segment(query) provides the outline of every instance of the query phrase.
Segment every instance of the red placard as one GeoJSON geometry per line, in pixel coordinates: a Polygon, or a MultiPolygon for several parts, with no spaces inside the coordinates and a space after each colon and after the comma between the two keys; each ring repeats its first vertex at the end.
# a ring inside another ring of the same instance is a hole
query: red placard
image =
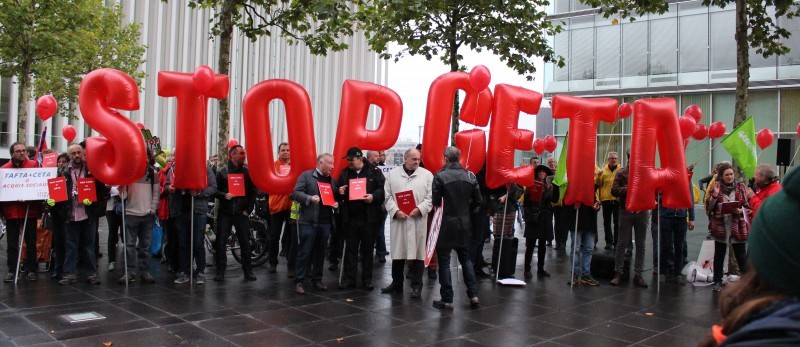
{"type": "Polygon", "coordinates": [[[529,187],[527,187],[527,194],[526,199],[530,199],[532,201],[537,202],[541,202],[542,195],[543,191],[543,185],[541,182],[535,181],[533,185],[529,187]]]}
{"type": "Polygon", "coordinates": [[[49,199],[59,202],[66,201],[68,198],[67,190],[66,181],[65,177],[55,177],[57,178],[47,179],[48,185],[49,199]]]}
{"type": "Polygon", "coordinates": [[[357,178],[355,179],[350,179],[348,184],[349,194],[349,200],[363,200],[367,194],[366,189],[366,182],[367,184],[366,178],[357,178]]]}
{"type": "Polygon", "coordinates": [[[291,168],[290,165],[280,165],[279,168],[279,175],[284,176],[288,176],[290,172],[291,168]]]}
{"type": "Polygon", "coordinates": [[[85,178],[77,178],[77,193],[78,201],[81,202],[88,199],[91,202],[96,202],[97,200],[95,179],[91,177],[85,178]]]}
{"type": "Polygon", "coordinates": [[[333,206],[335,203],[335,199],[333,194],[333,190],[331,184],[322,182],[318,182],[318,186],[320,193],[320,197],[324,206],[333,206]]]}
{"type": "Polygon", "coordinates": [[[417,207],[414,196],[413,191],[409,190],[408,191],[404,191],[396,193],[395,196],[399,210],[408,215],[417,207]]]}
{"type": "Polygon", "coordinates": [[[243,174],[228,174],[228,193],[233,195],[239,197],[245,196],[245,182],[243,174]]]}
{"type": "Polygon", "coordinates": [[[738,201],[732,201],[730,202],[724,202],[720,204],[720,213],[723,214],[736,214],[738,208],[739,209],[741,205],[738,201]]]}
{"type": "Polygon", "coordinates": [[[57,167],[57,163],[58,153],[56,152],[49,152],[51,153],[46,153],[42,155],[42,167],[57,167]]]}

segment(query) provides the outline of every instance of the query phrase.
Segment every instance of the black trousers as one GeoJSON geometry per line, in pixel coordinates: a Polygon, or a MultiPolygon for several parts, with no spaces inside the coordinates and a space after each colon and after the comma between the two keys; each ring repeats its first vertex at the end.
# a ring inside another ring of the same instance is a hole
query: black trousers
{"type": "MultiPolygon", "coordinates": [[[[722,283],[724,260],[728,246],[723,242],[715,242],[714,265],[713,264],[714,272],[714,283],[722,283]]],[[[742,272],[746,271],[746,243],[732,243],[731,245],[737,262],[742,272]]]]}
{"type": "Polygon", "coordinates": [[[568,235],[569,226],[568,225],[569,221],[562,217],[564,207],[560,206],[554,206],[553,209],[553,214],[555,219],[554,230],[556,246],[563,248],[562,249],[566,246],[568,235]]]}
{"type": "MultiPolygon", "coordinates": [[[[410,264],[411,280],[411,288],[421,290],[423,284],[422,277],[424,269],[424,260],[407,260],[410,264]]],[[[404,266],[407,261],[403,259],[396,259],[392,261],[392,283],[402,287],[404,280],[404,266]]]]}
{"type": "Polygon", "coordinates": [[[358,269],[357,269],[359,254],[362,268],[362,281],[371,281],[373,270],[373,247],[376,233],[379,227],[376,223],[369,223],[363,218],[350,219],[346,226],[346,240],[344,266],[345,266],[345,279],[355,281],[358,269]]]}
{"type": "Polygon", "coordinates": [[[291,243],[289,242],[290,238],[288,237],[291,227],[288,223],[291,210],[287,210],[270,215],[269,242],[268,257],[270,265],[278,265],[279,261],[278,260],[279,249],[281,245],[288,255],[291,254],[291,243]]]}
{"type": "Polygon", "coordinates": [[[66,249],[66,238],[64,221],[55,213],[51,212],[52,222],[53,227],[52,234],[52,248],[54,253],[53,262],[53,273],[58,277],[62,276],[66,249]]]}
{"type": "Polygon", "coordinates": [[[535,239],[537,238],[526,238],[526,244],[524,269],[527,272],[531,270],[531,266],[533,251],[535,247],[538,239],[539,246],[538,251],[537,268],[539,271],[543,271],[544,267],[546,252],[546,244],[547,240],[544,238],[535,239]]]}
{"type": "MultiPolygon", "coordinates": [[[[173,215],[170,219],[164,220],[160,220],[161,225],[167,238],[167,243],[164,251],[167,264],[176,272],[179,271],[180,265],[180,245],[181,245],[179,232],[176,226],[176,219],[173,215]]],[[[201,226],[205,229],[205,225],[201,226]]]]}
{"type": "Polygon", "coordinates": [[[10,219],[6,219],[7,247],[7,264],[10,272],[12,273],[16,271],[18,257],[19,255],[19,247],[20,235],[24,226],[24,243],[26,247],[25,263],[20,267],[21,271],[36,272],[37,268],[36,237],[36,232],[37,218],[27,218],[27,224],[25,224],[26,218],[10,219]]]}
{"type": "Polygon", "coordinates": [[[619,204],[617,201],[609,200],[607,201],[602,201],[603,224],[604,228],[604,236],[606,244],[616,245],[618,236],[619,224],[619,204]],[[611,225],[613,219],[613,229],[611,225]]]}
{"type": "Polygon", "coordinates": [[[109,263],[116,262],[117,250],[117,245],[119,241],[119,237],[121,230],[122,224],[122,220],[121,215],[117,214],[114,210],[106,211],[106,216],[108,227],[107,250],[109,263]]]}
{"type": "Polygon", "coordinates": [[[233,227],[235,227],[237,231],[236,235],[238,240],[242,262],[242,269],[245,274],[252,273],[251,254],[249,247],[249,221],[248,216],[241,215],[230,215],[220,214],[218,217],[218,233],[215,241],[216,255],[215,261],[218,273],[224,273],[227,263],[226,242],[230,234],[233,227]]]}

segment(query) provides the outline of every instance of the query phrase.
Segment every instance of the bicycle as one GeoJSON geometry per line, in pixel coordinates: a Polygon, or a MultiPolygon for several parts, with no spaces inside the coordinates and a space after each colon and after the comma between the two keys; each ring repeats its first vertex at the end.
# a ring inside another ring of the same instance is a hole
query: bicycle
{"type": "MultiPolygon", "coordinates": [[[[268,259],[267,255],[268,249],[268,225],[266,221],[251,212],[249,219],[249,224],[248,237],[251,254],[251,263],[253,267],[263,265],[268,259]]],[[[206,230],[204,234],[204,243],[208,252],[213,255],[217,252],[213,244],[216,240],[216,225],[213,213],[209,212],[207,221],[206,230]]],[[[241,248],[238,242],[237,231],[235,227],[233,227],[226,243],[226,251],[230,251],[236,261],[241,263],[241,248]]]]}

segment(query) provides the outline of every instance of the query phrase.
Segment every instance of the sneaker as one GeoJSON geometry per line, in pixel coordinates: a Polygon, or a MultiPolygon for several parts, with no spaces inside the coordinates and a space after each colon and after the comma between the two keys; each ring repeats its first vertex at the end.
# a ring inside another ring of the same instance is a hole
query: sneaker
{"type": "Polygon", "coordinates": [[[592,286],[599,286],[599,284],[597,281],[590,277],[581,277],[580,279],[580,283],[592,286]]]}
{"type": "Polygon", "coordinates": [[[532,272],[530,270],[526,270],[525,272],[524,270],[524,278],[527,279],[532,279],[533,277],[532,272]]]}
{"type": "Polygon", "coordinates": [[[269,267],[268,272],[271,273],[276,273],[277,271],[277,265],[275,264],[270,264],[269,267]]]}
{"type": "Polygon", "coordinates": [[[447,303],[439,300],[435,300],[432,304],[433,307],[439,309],[453,309],[453,304],[451,303],[447,303]]]}
{"type": "Polygon", "coordinates": [[[110,262],[108,265],[108,270],[109,272],[113,272],[115,268],[115,262],[110,262]]]}
{"type": "Polygon", "coordinates": [[[36,273],[32,272],[28,272],[26,276],[27,280],[30,281],[37,281],[38,278],[37,277],[36,273]]]}
{"type": "Polygon", "coordinates": [[[206,280],[204,274],[197,274],[195,277],[195,282],[198,284],[205,284],[206,282],[206,280]]]}
{"type": "Polygon", "coordinates": [[[470,298],[470,306],[474,308],[480,306],[480,300],[477,298],[479,297],[474,297],[470,298]]]}
{"type": "Polygon", "coordinates": [[[151,275],[149,272],[146,272],[141,275],[141,276],[143,283],[151,284],[155,282],[155,280],[151,275]]]}
{"type": "Polygon", "coordinates": [[[96,275],[92,275],[86,278],[88,283],[98,285],[102,283],[96,275]]]}
{"type": "Polygon", "coordinates": [[[63,285],[67,285],[75,283],[77,280],[75,276],[73,275],[65,275],[59,282],[59,284],[63,285]]]}
{"type": "Polygon", "coordinates": [[[541,278],[550,277],[551,277],[550,273],[544,270],[538,270],[537,272],[537,276],[541,278]]]}
{"type": "Polygon", "coordinates": [[[14,282],[15,278],[15,277],[14,273],[9,273],[5,276],[4,281],[5,282],[14,282]]]}
{"type": "Polygon", "coordinates": [[[721,283],[714,283],[711,287],[712,291],[716,292],[720,292],[722,289],[723,288],[721,283]]]}
{"type": "Polygon", "coordinates": [[[123,275],[123,276],[119,278],[118,283],[121,284],[125,284],[126,282],[130,283],[135,282],[136,279],[134,275],[129,275],[127,276],[123,275]]]}
{"type": "Polygon", "coordinates": [[[188,276],[184,273],[182,272],[180,273],[179,273],[173,283],[178,284],[182,284],[188,282],[189,280],[188,276]]]}
{"type": "Polygon", "coordinates": [[[297,283],[295,286],[295,293],[300,295],[304,295],[305,293],[305,291],[302,284],[301,283],[297,283]]]}

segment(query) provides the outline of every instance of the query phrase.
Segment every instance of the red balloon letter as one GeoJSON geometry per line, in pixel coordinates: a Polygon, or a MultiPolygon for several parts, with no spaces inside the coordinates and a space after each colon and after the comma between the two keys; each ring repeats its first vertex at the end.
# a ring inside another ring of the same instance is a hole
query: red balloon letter
{"type": "Polygon", "coordinates": [[[248,91],[243,100],[243,114],[245,137],[248,141],[250,152],[248,159],[249,170],[253,183],[261,190],[269,194],[287,195],[293,191],[295,183],[303,171],[313,169],[316,165],[316,147],[313,129],[313,122],[310,98],[304,88],[298,84],[287,80],[279,79],[274,79],[258,83],[248,91]],[[292,154],[292,165],[288,175],[282,176],[275,172],[269,116],[269,103],[276,98],[282,101],[286,111],[288,136],[292,154]]]}
{"type": "Polygon", "coordinates": [[[118,70],[107,68],[93,71],[84,77],[79,88],[79,106],[85,122],[105,138],[90,137],[86,139],[87,164],[89,169],[98,180],[109,185],[127,185],[136,181],[144,175],[147,164],[146,148],[142,134],[133,122],[112,109],[135,110],[139,109],[139,96],[137,84],[130,76],[118,70]]]}
{"type": "Polygon", "coordinates": [[[181,189],[204,189],[207,185],[205,153],[206,149],[207,113],[208,98],[222,99],[227,97],[229,86],[229,80],[227,76],[219,74],[213,76],[213,84],[207,90],[202,91],[207,85],[200,86],[195,81],[195,74],[162,71],[158,72],[158,95],[164,97],[177,97],[175,167],[174,171],[175,177],[173,187],[181,189]]]}
{"type": "MultiPolygon", "coordinates": [[[[491,113],[492,99],[492,94],[488,87],[479,92],[472,86],[469,74],[462,72],[451,72],[442,75],[432,82],[428,95],[425,124],[423,139],[424,146],[422,156],[426,169],[435,173],[444,166],[443,153],[450,139],[451,118],[455,94],[459,89],[466,91],[466,97],[459,113],[459,120],[482,127],[488,125],[491,113]]],[[[486,153],[486,143],[484,130],[474,129],[458,132],[455,138],[455,145],[462,151],[460,161],[461,165],[476,174],[485,163],[486,153]]]]}
{"type": "Polygon", "coordinates": [[[349,148],[355,146],[362,150],[385,150],[391,148],[396,142],[399,135],[402,118],[402,102],[398,94],[389,88],[372,83],[350,80],[346,80],[343,85],[341,106],[336,139],[333,153],[336,161],[332,175],[338,178],[339,174],[347,165],[347,161],[341,158],[345,156],[349,148]],[[367,130],[366,126],[370,104],[381,108],[382,113],[379,125],[376,130],[367,130]]]}
{"type": "Polygon", "coordinates": [[[669,208],[692,208],[692,199],[690,193],[684,151],[681,150],[683,143],[677,116],[675,100],[671,98],[637,100],[634,104],[635,109],[632,133],[630,168],[630,175],[626,206],[629,211],[637,211],[650,210],[656,207],[655,197],[657,189],[663,193],[662,205],[669,208]],[[661,168],[655,168],[656,144],[661,162],[661,168]]]}
{"type": "Polygon", "coordinates": [[[514,167],[514,153],[516,149],[529,150],[533,147],[533,131],[519,129],[518,124],[521,111],[533,115],[538,114],[542,98],[541,94],[524,88],[502,84],[498,84],[495,88],[495,95],[493,103],[493,114],[489,139],[489,148],[492,155],[488,157],[487,174],[487,186],[494,189],[511,181],[523,186],[532,186],[534,181],[534,167],[530,165],[525,165],[518,167],[514,167]]]}
{"type": "Polygon", "coordinates": [[[560,95],[555,95],[551,104],[554,119],[562,119],[566,118],[570,119],[569,126],[567,161],[567,178],[569,185],[564,198],[564,205],[571,205],[578,203],[588,206],[594,205],[594,180],[597,133],[597,127],[599,120],[610,123],[615,121],[617,113],[617,100],[608,98],[590,99],[560,95]]]}

